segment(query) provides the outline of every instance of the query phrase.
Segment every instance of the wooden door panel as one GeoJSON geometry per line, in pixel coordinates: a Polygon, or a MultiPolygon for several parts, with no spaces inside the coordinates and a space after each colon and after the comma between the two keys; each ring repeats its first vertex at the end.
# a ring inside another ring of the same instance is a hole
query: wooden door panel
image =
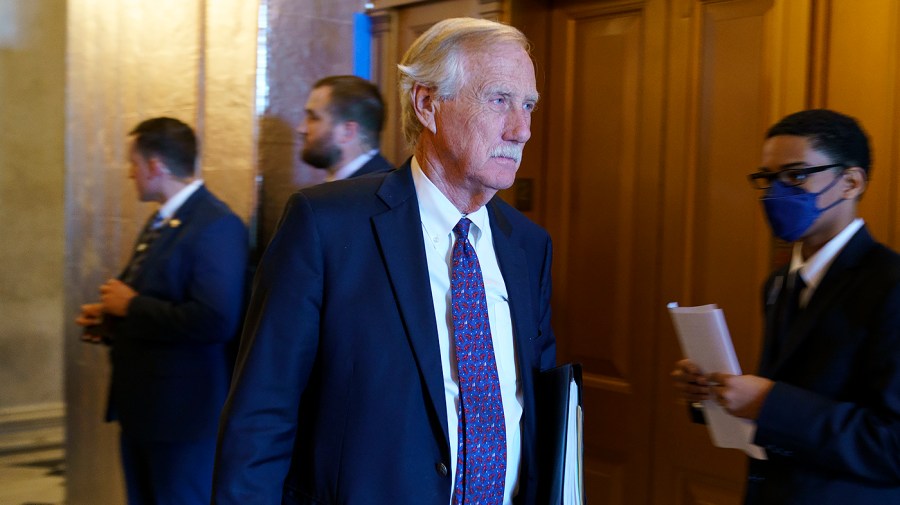
{"type": "Polygon", "coordinates": [[[659,2],[593,2],[562,6],[553,12],[552,23],[547,145],[548,164],[546,225],[554,238],[554,327],[558,338],[561,361],[578,361],[584,366],[586,424],[585,429],[585,466],[586,492],[590,500],[607,504],[646,503],[648,491],[651,415],[647,399],[654,380],[647,364],[653,359],[651,314],[657,298],[651,295],[657,252],[655,234],[646,232],[658,227],[659,121],[661,88],[649,86],[661,65],[652,42],[660,31],[648,31],[648,20],[659,15],[659,2]]]}
{"type": "Polygon", "coordinates": [[[727,481],[715,481],[708,479],[697,479],[694,474],[681,474],[681,480],[678,494],[669,503],[674,503],[678,505],[740,505],[743,501],[742,497],[735,493],[733,482],[727,481]]]}
{"type": "Polygon", "coordinates": [[[584,475],[585,485],[585,495],[589,504],[619,504],[626,503],[625,498],[627,492],[625,484],[626,480],[624,473],[627,470],[625,466],[602,456],[596,457],[586,454],[584,475]]]}
{"type": "MultiPolygon", "coordinates": [[[[682,52],[672,51],[671,68],[686,71],[671,73],[670,89],[683,93],[683,101],[674,93],[668,103],[667,141],[663,227],[662,296],[685,305],[715,303],[723,308],[742,368],[749,373],[756,369],[762,334],[761,285],[780,249],[773,243],[758,201],[759,193],[748,184],[746,176],[758,168],[764,133],[770,124],[784,114],[804,107],[804,94],[785,90],[803,81],[808,68],[802,55],[808,48],[808,28],[810,23],[808,2],[803,10],[792,0],[692,1],[689,9],[674,12],[671,21],[672,45],[689,48],[682,52]]],[[[685,503],[726,504],[742,502],[746,457],[738,451],[713,448],[705,427],[690,423],[685,407],[676,399],[666,372],[681,355],[668,315],[664,313],[659,351],[658,404],[655,445],[654,504],[685,503]]]]}
{"type": "Polygon", "coordinates": [[[896,248],[900,246],[900,224],[897,195],[900,190],[900,180],[895,169],[900,161],[900,151],[896,148],[900,140],[900,113],[900,87],[896,84],[900,73],[900,2],[885,0],[862,2],[850,0],[833,0],[828,3],[821,30],[827,42],[825,57],[828,65],[822,65],[822,72],[813,79],[820,91],[816,105],[831,108],[857,117],[869,135],[874,154],[871,183],[860,206],[860,212],[875,237],[896,248]]]}
{"type": "Polygon", "coordinates": [[[560,168],[568,172],[569,183],[566,209],[569,219],[561,261],[565,264],[565,287],[567,292],[584,296],[570,296],[564,305],[561,331],[572,334],[579,328],[590,327],[593,334],[608,337],[603,339],[572,339],[566,341],[570,357],[582,361],[591,375],[618,384],[617,393],[628,389],[630,352],[627,342],[628,326],[628,304],[630,300],[634,217],[634,205],[636,124],[632,109],[636,101],[637,87],[627,83],[637,78],[635,65],[629,68],[630,59],[638,50],[640,22],[635,16],[582,18],[572,25],[574,62],[581,71],[572,75],[570,93],[573,103],[567,138],[562,140],[562,147],[570,152],[561,155],[572,161],[560,168]],[[617,247],[609,248],[610,238],[615,238],[617,247]],[[566,329],[567,323],[577,323],[576,328],[566,329]],[[609,260],[598,262],[598,257],[609,260]]]}
{"type": "MultiPolygon", "coordinates": [[[[876,146],[876,185],[861,207],[877,234],[896,242],[900,227],[896,211],[900,180],[888,171],[898,161],[896,113],[900,92],[894,84],[900,62],[896,52],[900,7],[889,1],[810,0],[512,0],[512,19],[536,38],[538,79],[546,82],[529,149],[527,177],[533,177],[538,210],[532,214],[552,233],[555,249],[553,310],[561,360],[584,363],[586,424],[585,485],[592,504],[738,504],[741,500],[746,459],[737,451],[713,448],[705,427],[691,424],[671,388],[667,372],[681,355],[664,304],[670,300],[686,304],[717,303],[724,308],[743,369],[755,370],[762,329],[760,283],[787,249],[771,238],[756,197],[744,177],[758,166],[764,129],[783,115],[810,106],[830,106],[858,116],[869,129],[876,146]],[[537,16],[516,12],[523,5],[551,11],[549,30],[543,32],[537,16]]],[[[436,1],[397,2],[375,52],[391,57],[382,60],[383,78],[392,79],[393,65],[418,27],[427,25],[436,1]]],[[[485,0],[460,0],[446,3],[484,15],[485,0]]],[[[384,149],[401,154],[402,142],[395,136],[384,149]]]]}

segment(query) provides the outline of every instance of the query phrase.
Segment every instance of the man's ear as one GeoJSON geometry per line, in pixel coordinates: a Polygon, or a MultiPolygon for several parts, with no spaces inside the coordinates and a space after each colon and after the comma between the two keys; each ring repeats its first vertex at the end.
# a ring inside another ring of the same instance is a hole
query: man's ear
{"type": "Polygon", "coordinates": [[[866,190],[868,181],[866,172],[861,167],[851,167],[846,169],[843,175],[845,184],[842,195],[846,199],[859,199],[866,190]]]}
{"type": "Polygon", "coordinates": [[[424,127],[433,133],[436,133],[436,128],[435,115],[437,108],[437,98],[434,93],[434,89],[430,88],[416,82],[411,90],[412,98],[412,103],[417,117],[424,127]]]}
{"type": "Polygon", "coordinates": [[[335,129],[335,142],[340,145],[344,145],[351,142],[359,137],[359,124],[354,121],[346,121],[339,123],[335,129]]]}
{"type": "Polygon", "coordinates": [[[149,176],[156,177],[171,173],[166,164],[162,159],[156,156],[152,156],[147,159],[148,172],[149,171],[149,176]]]}

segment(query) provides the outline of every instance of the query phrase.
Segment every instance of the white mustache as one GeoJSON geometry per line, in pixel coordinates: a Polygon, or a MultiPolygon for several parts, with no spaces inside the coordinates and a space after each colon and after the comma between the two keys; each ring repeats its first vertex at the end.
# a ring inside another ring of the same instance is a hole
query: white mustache
{"type": "Polygon", "coordinates": [[[512,159],[517,162],[521,161],[523,146],[504,144],[491,149],[489,153],[490,157],[500,157],[512,159]]]}

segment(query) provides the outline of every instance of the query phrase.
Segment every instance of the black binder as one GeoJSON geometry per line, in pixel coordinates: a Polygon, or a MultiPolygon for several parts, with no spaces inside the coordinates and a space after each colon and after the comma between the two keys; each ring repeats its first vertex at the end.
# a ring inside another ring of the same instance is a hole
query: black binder
{"type": "Polygon", "coordinates": [[[580,408],[582,404],[582,369],[580,364],[570,363],[540,372],[538,376],[536,393],[537,411],[537,445],[539,461],[539,469],[538,504],[559,505],[564,503],[563,498],[566,494],[564,483],[566,472],[566,455],[567,447],[571,450],[576,450],[578,461],[577,468],[569,468],[568,472],[577,472],[577,480],[579,488],[583,480],[581,474],[583,466],[581,460],[583,449],[580,431],[573,441],[567,435],[570,424],[579,421],[570,417],[570,409],[573,401],[580,408]],[[573,381],[577,387],[577,395],[573,398],[571,394],[571,385],[573,381]]]}

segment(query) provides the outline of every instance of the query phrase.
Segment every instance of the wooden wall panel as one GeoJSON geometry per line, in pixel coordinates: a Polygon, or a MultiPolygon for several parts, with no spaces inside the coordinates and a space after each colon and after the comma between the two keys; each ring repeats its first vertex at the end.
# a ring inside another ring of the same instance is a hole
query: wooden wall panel
{"type": "Polygon", "coordinates": [[[747,184],[746,176],[758,168],[763,134],[769,123],[766,113],[768,93],[762,78],[765,68],[766,14],[772,7],[771,0],[751,0],[742,2],[713,3],[703,6],[698,90],[695,167],[689,167],[692,200],[685,218],[691,220],[692,236],[688,237],[694,252],[687,260],[694,279],[685,301],[692,304],[717,303],[726,311],[738,352],[745,367],[752,370],[756,361],[761,331],[760,305],[758,293],[762,275],[753,265],[765,264],[758,259],[765,251],[768,233],[760,224],[762,214],[756,197],[760,195],[747,184]]]}
{"type": "Polygon", "coordinates": [[[664,305],[671,300],[686,305],[716,303],[724,308],[743,369],[755,372],[762,330],[760,285],[775,263],[785,260],[786,245],[772,239],[757,198],[745,176],[758,168],[764,133],[772,123],[788,113],[815,106],[833,107],[858,117],[873,137],[875,152],[874,182],[860,209],[878,237],[900,248],[900,179],[891,170],[900,164],[900,85],[900,4],[894,0],[515,0],[507,2],[393,1],[391,37],[379,52],[397,60],[414,35],[407,26],[425,26],[416,16],[435,17],[438,3],[483,12],[485,4],[509,5],[508,19],[534,39],[541,103],[533,125],[534,132],[520,175],[532,180],[537,209],[528,213],[548,229],[554,240],[554,326],[557,332],[560,361],[581,361],[585,366],[585,487],[591,504],[740,504],[746,460],[740,452],[713,448],[704,426],[690,424],[667,374],[681,354],[664,305]],[[550,11],[548,28],[540,21],[550,11]]]}
{"type": "MultiPolygon", "coordinates": [[[[748,184],[746,176],[758,168],[763,137],[768,126],[782,115],[805,107],[808,94],[810,3],[791,0],[674,1],[670,19],[669,88],[667,100],[662,249],[661,291],[665,299],[688,305],[715,303],[724,309],[741,365],[748,373],[756,370],[762,333],[761,284],[784,248],[772,240],[758,201],[759,193],[748,184]]],[[[689,422],[685,409],[672,390],[667,372],[681,355],[667,314],[661,314],[661,337],[658,355],[658,413],[654,441],[654,500],[655,504],[690,503],[724,504],[741,502],[746,459],[741,452],[712,447],[706,428],[689,422]]]]}
{"type": "Polygon", "coordinates": [[[740,505],[743,501],[742,497],[734,493],[734,487],[732,483],[720,481],[717,482],[709,479],[696,479],[694,474],[684,474],[679,493],[672,498],[669,502],[678,505],[708,505],[712,504],[721,505],[740,505]]]}
{"type": "Polygon", "coordinates": [[[624,473],[626,469],[624,465],[609,461],[602,458],[596,458],[586,455],[584,473],[585,487],[584,491],[589,503],[608,504],[617,504],[628,503],[625,498],[629,491],[625,486],[626,478],[624,473]]]}
{"type": "Polygon", "coordinates": [[[900,49],[900,2],[888,0],[872,0],[863,2],[850,0],[832,0],[824,5],[826,12],[823,23],[817,27],[828,41],[823,74],[816,76],[823,91],[816,106],[828,107],[857,117],[869,134],[874,154],[872,182],[860,206],[860,211],[875,237],[896,248],[900,246],[900,207],[898,201],[900,182],[895,169],[898,165],[898,131],[900,127],[900,88],[897,84],[900,49]]]}
{"type": "Polygon", "coordinates": [[[547,165],[554,167],[545,178],[547,205],[546,225],[554,239],[554,327],[557,334],[560,361],[577,361],[584,364],[586,423],[586,489],[592,499],[606,504],[645,503],[649,498],[651,403],[646,401],[654,384],[648,365],[653,359],[654,312],[660,303],[650,287],[656,282],[659,247],[656,234],[647,232],[658,228],[659,201],[662,47],[663,2],[582,2],[557,9],[552,16],[547,141],[547,165]]]}
{"type": "Polygon", "coordinates": [[[568,117],[556,156],[570,161],[560,166],[560,175],[565,174],[566,183],[559,195],[567,202],[563,210],[568,222],[565,236],[556,236],[560,244],[557,257],[563,272],[566,293],[593,294],[589,296],[571,296],[561,308],[559,332],[572,334],[581,328],[589,328],[592,335],[604,337],[568,340],[567,357],[582,361],[593,374],[601,375],[626,390],[632,372],[630,364],[628,305],[633,287],[630,277],[634,267],[635,199],[636,155],[638,134],[635,110],[638,104],[641,19],[635,12],[614,15],[588,16],[572,19],[568,29],[570,60],[579,71],[568,74],[568,101],[574,105],[567,110],[568,117]],[[579,326],[573,327],[566,322],[577,322],[579,326]],[[612,239],[617,247],[609,248],[612,239]],[[609,261],[597,262],[598,257],[609,261]]]}

